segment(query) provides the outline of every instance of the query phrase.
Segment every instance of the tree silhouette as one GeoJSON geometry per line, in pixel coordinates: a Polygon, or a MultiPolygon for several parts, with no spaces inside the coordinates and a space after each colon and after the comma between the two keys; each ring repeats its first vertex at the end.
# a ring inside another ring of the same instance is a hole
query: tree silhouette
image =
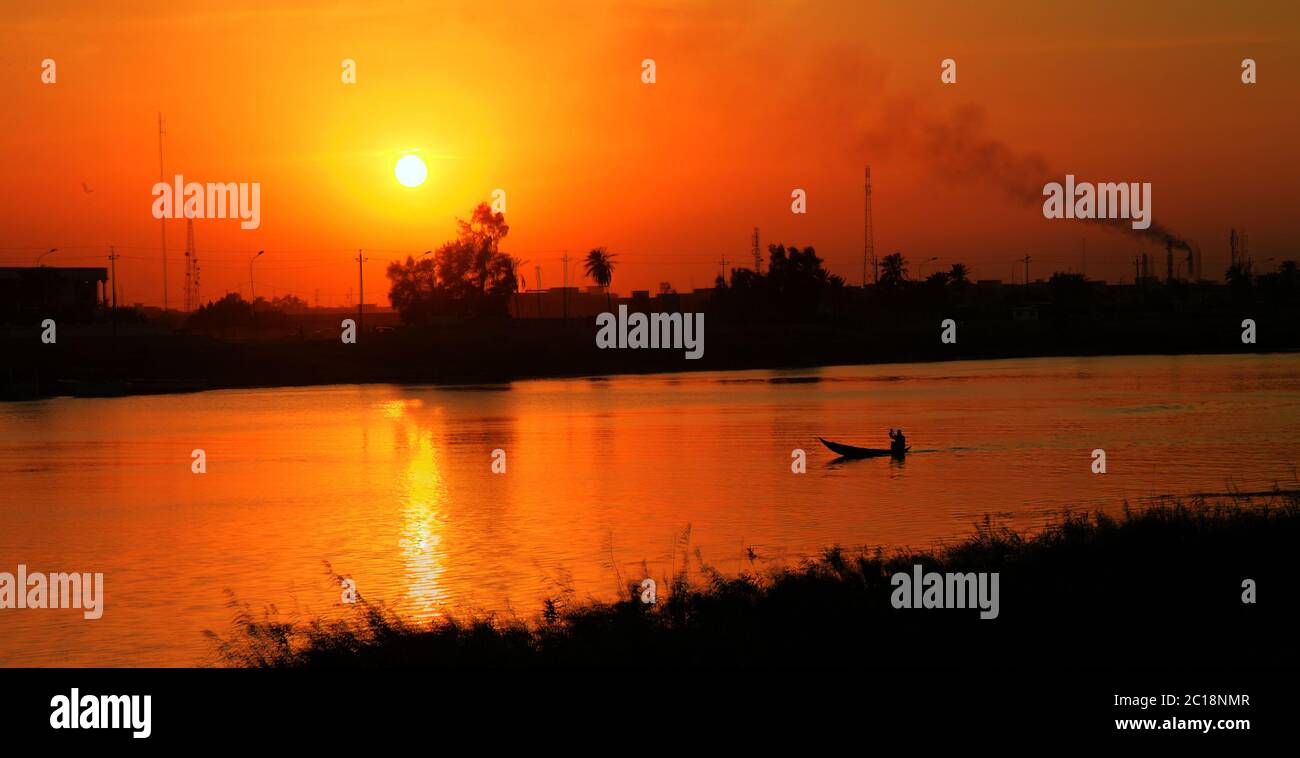
{"type": "Polygon", "coordinates": [[[613,260],[618,255],[608,251],[603,247],[598,247],[591,250],[585,258],[585,273],[607,292],[607,308],[612,312],[612,301],[610,293],[610,286],[615,265],[613,260]]]}
{"type": "Polygon", "coordinates": [[[201,332],[224,332],[230,329],[246,328],[269,329],[288,328],[289,320],[282,308],[286,304],[298,299],[291,296],[271,302],[259,297],[257,301],[257,320],[253,322],[251,304],[236,293],[231,292],[217,300],[202,305],[188,316],[186,322],[188,328],[201,332]]]}
{"type": "Polygon", "coordinates": [[[1253,279],[1250,262],[1232,264],[1225,273],[1225,278],[1234,298],[1239,301],[1250,300],[1252,293],[1253,279]]]}
{"type": "Polygon", "coordinates": [[[762,273],[746,268],[732,268],[730,285],[720,275],[715,282],[715,298],[721,309],[737,319],[766,319],[777,318],[789,321],[805,321],[816,318],[820,309],[834,308],[844,284],[843,279],[826,271],[814,248],[771,244],[768,248],[768,270],[762,273]]]}
{"type": "Polygon", "coordinates": [[[517,290],[516,260],[499,250],[500,241],[510,232],[502,213],[493,213],[487,203],[480,203],[474,210],[469,221],[457,219],[457,238],[442,245],[429,258],[408,256],[404,262],[395,261],[388,266],[387,274],[391,283],[389,299],[406,324],[426,321],[436,316],[484,317],[505,315],[509,296],[517,290]]]}
{"type": "Polygon", "coordinates": [[[1297,269],[1297,262],[1293,260],[1284,260],[1278,266],[1276,271],[1266,273],[1257,277],[1258,286],[1267,299],[1280,303],[1294,300],[1300,287],[1300,273],[1297,269]]]}
{"type": "Polygon", "coordinates": [[[955,289],[960,290],[969,284],[968,270],[965,264],[959,263],[953,263],[948,274],[948,280],[950,285],[955,289]]]}
{"type": "Polygon", "coordinates": [[[278,310],[288,313],[292,313],[304,311],[309,307],[306,301],[291,293],[273,298],[270,302],[271,309],[278,310]]]}
{"type": "Polygon", "coordinates": [[[881,262],[881,271],[879,283],[883,288],[894,290],[901,289],[908,280],[908,271],[906,259],[898,251],[886,256],[881,262]]]}

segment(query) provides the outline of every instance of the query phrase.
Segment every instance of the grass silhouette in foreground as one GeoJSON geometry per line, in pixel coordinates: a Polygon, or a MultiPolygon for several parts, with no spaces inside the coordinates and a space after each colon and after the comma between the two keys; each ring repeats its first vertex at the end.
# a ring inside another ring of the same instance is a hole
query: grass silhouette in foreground
{"type": "Polygon", "coordinates": [[[697,581],[689,581],[685,569],[660,589],[657,604],[642,604],[637,583],[630,583],[627,599],[612,603],[548,601],[532,621],[486,617],[414,623],[361,598],[351,620],[293,623],[278,620],[273,610],[258,616],[244,606],[228,639],[209,632],[222,664],[246,667],[356,667],[614,665],[829,665],[916,666],[958,664],[1073,665],[1296,665],[1300,660],[1289,625],[1299,596],[1295,549],[1300,543],[1300,490],[1160,501],[1113,517],[1102,514],[1066,514],[1059,522],[1031,536],[985,523],[961,543],[929,551],[849,554],[836,547],[798,566],[727,577],[697,560],[697,581]],[[890,577],[919,563],[929,571],[1000,571],[1000,616],[981,621],[975,609],[894,609],[890,577]],[[1244,579],[1256,582],[1257,603],[1242,603],[1244,579]]]}

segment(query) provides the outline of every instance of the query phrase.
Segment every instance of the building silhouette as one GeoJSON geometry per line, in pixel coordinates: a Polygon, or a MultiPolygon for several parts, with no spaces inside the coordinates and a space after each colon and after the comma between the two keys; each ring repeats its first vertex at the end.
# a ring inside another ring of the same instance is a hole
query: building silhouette
{"type": "Polygon", "coordinates": [[[98,307],[109,300],[107,286],[108,278],[107,269],[102,267],[10,267],[0,268],[0,319],[10,323],[16,323],[47,318],[86,319],[93,317],[98,307]]]}

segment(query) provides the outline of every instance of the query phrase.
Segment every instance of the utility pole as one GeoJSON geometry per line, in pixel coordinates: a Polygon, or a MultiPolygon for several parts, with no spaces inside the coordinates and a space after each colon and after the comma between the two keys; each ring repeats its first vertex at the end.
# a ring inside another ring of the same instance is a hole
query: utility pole
{"type": "Polygon", "coordinates": [[[1085,281],[1087,277],[1087,272],[1086,267],[1087,263],[1086,250],[1086,238],[1081,239],[1082,258],[1082,273],[1085,281]]]}
{"type": "MultiPolygon", "coordinates": [[[[162,251],[164,316],[168,309],[168,284],[166,230],[164,218],[160,218],[160,228],[162,251]]],[[[158,116],[159,173],[159,182],[165,184],[163,156],[163,135],[165,135],[163,117],[159,111],[158,116]]],[[[177,202],[178,198],[173,198],[173,205],[177,202]]]]}
{"type": "Polygon", "coordinates": [[[720,260],[721,273],[720,275],[725,285],[727,278],[726,280],[727,267],[729,262],[726,258],[724,253],[720,260]]]}
{"type": "Polygon", "coordinates": [[[511,269],[514,279],[513,295],[514,309],[513,318],[517,319],[522,317],[522,312],[520,308],[519,294],[521,289],[526,290],[526,280],[519,272],[519,266],[527,261],[518,261],[511,257],[511,269]]]}
{"type": "Polygon", "coordinates": [[[567,320],[567,306],[569,263],[569,257],[567,249],[566,249],[562,258],[563,268],[562,305],[562,315],[563,319],[567,320]]]}
{"type": "Polygon", "coordinates": [[[1135,285],[1140,284],[1140,280],[1139,257],[1135,255],[1134,259],[1135,279],[1135,285]]]}
{"type": "Polygon", "coordinates": [[[872,213],[871,171],[868,165],[865,170],[864,248],[862,282],[865,289],[866,279],[866,270],[869,259],[873,268],[873,283],[878,283],[878,263],[874,251],[874,237],[872,213]]]}
{"type": "Polygon", "coordinates": [[[363,312],[364,304],[364,292],[363,263],[367,260],[363,256],[363,251],[359,248],[357,259],[358,263],[359,281],[359,296],[357,304],[358,310],[358,334],[364,332],[363,312]]]}
{"type": "Polygon", "coordinates": [[[1029,289],[1030,278],[1029,280],[1029,265],[1031,258],[1027,253],[1023,259],[1025,270],[1025,283],[1026,293],[1029,289]]]}
{"type": "Polygon", "coordinates": [[[762,259],[760,249],[759,227],[755,227],[753,231],[752,240],[752,254],[754,259],[755,269],[754,267],[755,274],[760,274],[762,259]]]}
{"type": "Polygon", "coordinates": [[[193,277],[192,282],[192,299],[195,310],[201,306],[201,267],[196,250],[192,255],[191,261],[192,273],[193,277]]]}

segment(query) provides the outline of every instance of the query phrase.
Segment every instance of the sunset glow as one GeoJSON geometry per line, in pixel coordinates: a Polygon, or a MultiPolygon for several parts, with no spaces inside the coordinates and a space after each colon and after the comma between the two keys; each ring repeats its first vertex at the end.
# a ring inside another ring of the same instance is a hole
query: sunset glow
{"type": "MultiPolygon", "coordinates": [[[[963,118],[972,135],[1020,155],[1040,155],[1057,181],[1064,175],[1153,183],[1154,218],[1202,244],[1209,268],[1226,266],[1228,225],[1249,228],[1253,249],[1264,251],[1300,235],[1300,220],[1290,211],[1300,173],[1300,114],[1284,83],[1300,74],[1284,30],[1300,24],[1295,6],[1276,8],[1287,24],[1202,3],[1105,6],[1085,15],[1068,8],[1023,2],[1000,10],[950,5],[941,14],[898,3],[681,3],[642,7],[577,2],[561,19],[536,3],[506,2],[481,13],[453,13],[398,4],[339,4],[324,12],[299,2],[254,18],[260,2],[237,0],[201,12],[158,1],[119,9],[48,5],[0,31],[6,60],[0,67],[11,133],[0,149],[7,179],[0,193],[5,265],[24,264],[54,246],[65,265],[102,265],[113,243],[127,301],[161,302],[159,225],[149,214],[149,188],[159,178],[157,115],[163,113],[165,172],[201,181],[261,181],[264,224],[254,232],[222,219],[194,224],[208,292],[247,291],[246,250],[275,251],[259,270],[258,291],[345,304],[356,248],[380,250],[379,261],[420,253],[452,237],[457,219],[500,187],[510,196],[508,252],[529,261],[549,284],[563,282],[562,251],[605,245],[623,256],[614,290],[710,287],[722,256],[740,263],[747,255],[754,226],[767,242],[814,245],[831,269],[854,284],[861,278],[863,166],[873,166],[876,249],[970,264],[974,278],[1011,278],[1012,260],[1031,250],[1045,264],[1078,268],[1085,238],[1090,276],[1129,277],[1137,246],[1123,236],[1044,219],[1036,205],[1012,201],[979,166],[955,166],[925,151],[926,130],[963,118]],[[411,192],[393,179],[393,164],[410,145],[437,145],[420,155],[436,178],[437,192],[411,192]],[[1236,81],[1237,63],[1248,55],[1260,61],[1260,84],[1246,89],[1236,81]],[[57,85],[42,85],[37,64],[48,55],[59,62],[57,85]],[[939,60],[960,61],[959,84],[939,85],[939,60]],[[790,191],[807,190],[808,214],[790,214],[790,191]],[[343,59],[356,61],[356,84],[339,80],[343,59]],[[657,61],[657,83],[642,83],[641,62],[657,61]]],[[[173,291],[179,291],[184,220],[167,221],[173,291]]]]}
{"type": "Polygon", "coordinates": [[[0,745],[125,743],[346,749],[520,742],[612,750],[626,743],[864,745],[931,754],[1026,743],[1049,753],[1096,738],[1232,743],[1257,736],[1284,745],[1296,708],[1300,648],[1285,641],[1300,599],[1300,213],[1300,4],[1271,0],[932,1],[848,0],[200,0],[50,1],[5,9],[0,51],[0,672],[0,745]]]}

